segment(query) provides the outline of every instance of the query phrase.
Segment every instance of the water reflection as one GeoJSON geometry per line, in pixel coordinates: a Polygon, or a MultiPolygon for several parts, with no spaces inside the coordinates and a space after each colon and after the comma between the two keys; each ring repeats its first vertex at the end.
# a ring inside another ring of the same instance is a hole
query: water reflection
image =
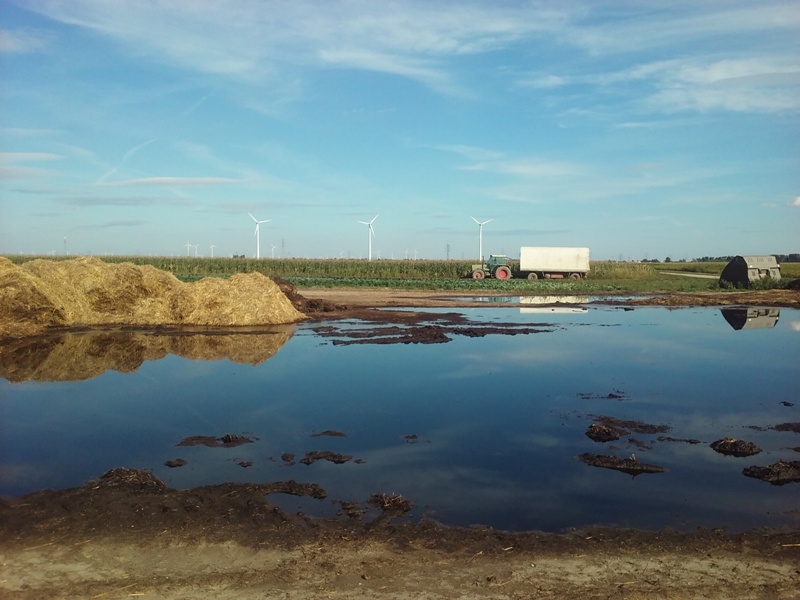
{"type": "Polygon", "coordinates": [[[725,319],[731,326],[734,330],[765,329],[774,328],[779,321],[780,310],[777,308],[749,307],[736,307],[732,308],[722,308],[721,313],[725,319]]]}
{"type": "Polygon", "coordinates": [[[520,309],[521,313],[535,314],[550,313],[587,313],[589,309],[584,306],[575,306],[585,304],[589,302],[589,296],[526,296],[520,298],[520,303],[526,306],[520,309]]]}
{"type": "Polygon", "coordinates": [[[188,359],[213,361],[226,359],[238,363],[258,365],[272,357],[292,337],[294,326],[277,326],[265,331],[244,333],[188,334],[159,335],[140,332],[100,332],[72,333],[46,337],[16,340],[0,347],[0,377],[12,382],[37,381],[41,382],[80,381],[97,377],[110,370],[131,374],[148,361],[159,360],[171,354],[188,359]]]}
{"type": "MultiPolygon", "coordinates": [[[[779,487],[743,476],[743,468],[799,460],[800,435],[778,424],[800,422],[796,393],[800,311],[787,309],[771,329],[739,335],[715,309],[615,308],[592,306],[581,316],[553,314],[546,334],[455,336],[446,344],[337,345],[309,322],[277,334],[243,336],[242,345],[222,350],[238,336],[121,336],[122,345],[105,342],[118,334],[74,336],[44,350],[32,342],[4,349],[0,387],[0,494],[17,495],[38,489],[74,487],[115,467],[145,468],[176,489],[221,482],[297,481],[320,484],[332,499],[362,503],[376,492],[398,493],[417,504],[412,517],[428,514],[449,524],[552,530],[597,523],[645,527],[755,527],[796,522],[798,482],[779,487]],[[578,458],[587,453],[637,460],[666,470],[632,478],[624,472],[586,465],[578,458]],[[719,455],[709,444],[724,437],[748,440],[763,449],[756,457],[740,458],[719,455]],[[186,438],[203,435],[225,440],[226,434],[247,436],[253,442],[234,447],[178,446],[186,438]],[[617,439],[599,443],[586,435],[592,423],[615,423],[622,431],[617,439]],[[303,460],[306,456],[353,457],[349,461],[303,460]]],[[[511,307],[473,307],[459,312],[466,320],[503,329],[513,322],[536,332],[537,317],[511,307]]],[[[331,502],[319,500],[298,510],[325,513],[331,502]]]]}

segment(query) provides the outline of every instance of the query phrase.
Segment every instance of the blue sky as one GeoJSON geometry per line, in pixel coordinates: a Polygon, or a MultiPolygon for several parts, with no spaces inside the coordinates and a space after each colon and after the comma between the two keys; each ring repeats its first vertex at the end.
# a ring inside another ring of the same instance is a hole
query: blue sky
{"type": "Polygon", "coordinates": [[[375,216],[372,258],[471,259],[478,255],[478,227],[470,217],[489,222],[483,228],[483,252],[516,255],[521,245],[588,246],[596,259],[687,259],[708,255],[800,252],[800,8],[797,1],[551,2],[390,1],[122,0],[0,0],[0,253],[208,255],[256,254],[254,225],[247,212],[265,220],[260,235],[261,257],[367,257],[367,222],[375,216]]]}

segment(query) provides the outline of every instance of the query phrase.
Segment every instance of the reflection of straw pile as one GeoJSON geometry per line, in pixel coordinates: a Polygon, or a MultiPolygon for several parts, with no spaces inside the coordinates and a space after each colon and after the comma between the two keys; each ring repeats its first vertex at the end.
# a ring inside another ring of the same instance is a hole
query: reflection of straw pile
{"type": "Polygon", "coordinates": [[[137,266],[129,263],[109,264],[95,258],[81,258],[63,261],[35,260],[17,266],[0,256],[0,337],[21,337],[40,333],[49,328],[80,326],[246,326],[291,323],[303,318],[273,281],[259,273],[237,274],[226,280],[208,278],[192,284],[183,283],[170,274],[149,266],[137,266]]]}
{"type": "Polygon", "coordinates": [[[19,339],[0,346],[0,376],[12,382],[35,381],[74,381],[90,379],[111,370],[128,373],[136,371],[145,361],[162,359],[169,354],[195,360],[223,360],[256,365],[272,357],[293,335],[293,326],[285,325],[272,327],[256,334],[226,334],[158,335],[130,332],[97,332],[19,339]]]}

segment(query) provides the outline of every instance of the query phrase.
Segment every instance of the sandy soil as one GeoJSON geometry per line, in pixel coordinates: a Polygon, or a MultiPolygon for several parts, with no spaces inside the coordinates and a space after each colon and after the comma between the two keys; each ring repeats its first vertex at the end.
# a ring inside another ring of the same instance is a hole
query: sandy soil
{"type": "MultiPolygon", "coordinates": [[[[121,469],[75,490],[43,491],[19,498],[0,498],[0,598],[213,598],[221,599],[279,598],[518,599],[528,598],[599,599],[687,598],[800,599],[800,526],[782,530],[758,530],[741,533],[721,531],[639,531],[604,528],[552,534],[537,532],[512,533],[478,528],[446,528],[432,522],[411,523],[403,521],[401,503],[388,502],[365,514],[343,505],[340,518],[325,520],[286,514],[269,500],[272,493],[325,496],[318,486],[281,482],[258,484],[224,484],[188,490],[170,490],[148,473],[121,469]]],[[[379,306],[467,306],[472,301],[429,292],[344,290],[300,290],[313,318],[363,317],[373,320],[406,319],[406,313],[372,310],[379,306]]],[[[644,299],[641,303],[671,306],[718,305],[800,306],[800,293],[794,292],[676,295],[644,299]]]]}

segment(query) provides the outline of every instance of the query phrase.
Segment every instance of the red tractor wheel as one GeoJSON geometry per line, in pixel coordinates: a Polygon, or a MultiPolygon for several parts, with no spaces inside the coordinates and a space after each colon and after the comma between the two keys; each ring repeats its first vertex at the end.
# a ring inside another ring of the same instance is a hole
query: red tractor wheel
{"type": "Polygon", "coordinates": [[[495,271],[494,275],[496,279],[501,280],[506,280],[511,279],[512,274],[510,269],[506,266],[499,266],[495,271]]]}
{"type": "Polygon", "coordinates": [[[485,274],[483,270],[478,269],[472,272],[472,279],[477,280],[482,280],[485,278],[485,274]]]}

